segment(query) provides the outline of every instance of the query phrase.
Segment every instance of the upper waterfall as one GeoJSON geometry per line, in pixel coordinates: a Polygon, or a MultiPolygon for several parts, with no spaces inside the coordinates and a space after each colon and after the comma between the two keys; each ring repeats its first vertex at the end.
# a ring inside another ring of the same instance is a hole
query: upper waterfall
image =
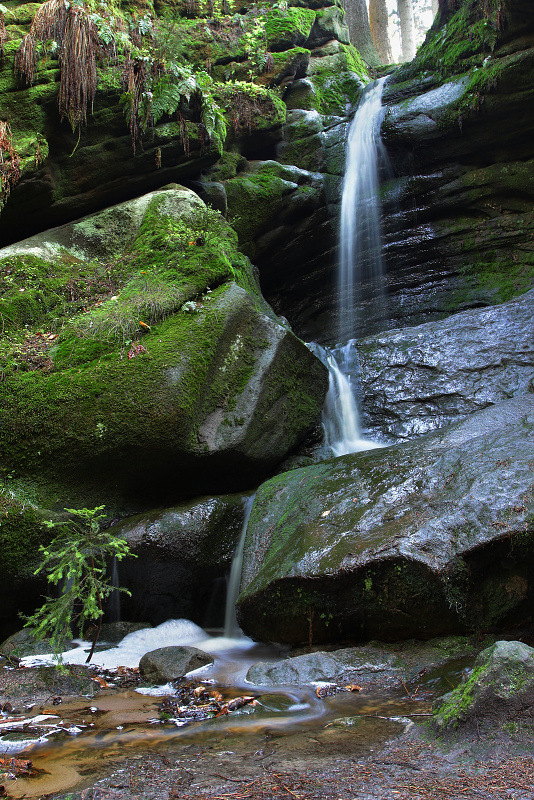
{"type": "Polygon", "coordinates": [[[379,179],[380,167],[388,165],[388,157],[381,139],[380,130],[384,114],[382,103],[383,88],[386,78],[382,78],[366,86],[359,107],[349,129],[341,208],[340,257],[338,275],[338,322],[337,339],[342,345],[355,336],[355,311],[363,299],[372,299],[374,305],[384,305],[381,208],[379,193],[379,179]]]}

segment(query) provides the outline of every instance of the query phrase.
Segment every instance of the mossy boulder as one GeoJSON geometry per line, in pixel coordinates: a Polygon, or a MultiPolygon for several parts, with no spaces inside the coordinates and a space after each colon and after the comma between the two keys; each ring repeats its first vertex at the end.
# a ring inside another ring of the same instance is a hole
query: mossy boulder
{"type": "Polygon", "coordinates": [[[248,525],[237,617],[244,632],[259,639],[295,643],[347,640],[419,638],[484,629],[529,617],[534,599],[531,571],[534,558],[532,539],[534,488],[531,466],[534,460],[534,397],[529,394],[475,414],[460,424],[403,445],[346,456],[274,477],[259,488],[248,525]]]}
{"type": "Polygon", "coordinates": [[[13,705],[43,702],[55,697],[76,697],[82,695],[86,697],[94,696],[99,687],[97,683],[91,678],[91,674],[88,668],[84,666],[69,666],[63,672],[55,667],[32,667],[9,670],[1,669],[0,674],[0,696],[5,700],[9,700],[13,705]]]}
{"type": "Polygon", "coordinates": [[[291,6],[284,10],[273,8],[269,9],[265,26],[265,32],[268,48],[274,52],[288,50],[296,46],[304,46],[309,39],[316,16],[316,11],[309,8],[297,8],[291,6]]]}
{"type": "Polygon", "coordinates": [[[475,661],[473,668],[456,689],[436,701],[434,712],[434,723],[441,732],[459,729],[486,730],[498,727],[510,731],[510,722],[512,733],[516,725],[528,725],[528,731],[532,723],[534,702],[534,649],[519,641],[499,641],[490,647],[482,651],[475,661]]]}
{"type": "MultiPolygon", "coordinates": [[[[20,659],[29,656],[47,654],[53,652],[53,647],[50,639],[35,639],[31,628],[25,628],[13,634],[0,644],[0,654],[10,659],[20,659]]],[[[65,651],[75,646],[73,642],[65,639],[64,646],[65,651]]]]}
{"type": "Polygon", "coordinates": [[[0,264],[7,286],[1,305],[13,328],[2,390],[2,468],[19,470],[49,488],[45,503],[73,504],[73,496],[117,503],[151,497],[183,497],[200,492],[239,489],[253,485],[307,435],[316,422],[326,389],[326,372],[313,355],[278,321],[259,293],[250,263],[237,251],[235,234],[215,211],[207,211],[196,195],[181,188],[172,188],[57,230],[0,252],[0,264]],[[32,362],[27,350],[38,347],[43,357],[32,362]],[[21,311],[16,297],[29,297],[21,311]]]}

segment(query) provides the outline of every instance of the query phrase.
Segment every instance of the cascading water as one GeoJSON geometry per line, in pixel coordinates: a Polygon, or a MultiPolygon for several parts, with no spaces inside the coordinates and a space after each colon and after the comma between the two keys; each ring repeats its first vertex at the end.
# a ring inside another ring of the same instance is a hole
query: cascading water
{"type": "Polygon", "coordinates": [[[239,542],[233,557],[228,584],[225,613],[224,634],[225,638],[235,638],[242,634],[238,625],[237,621],[235,608],[240,586],[243,560],[243,554],[247,528],[255,497],[255,493],[246,499],[245,506],[245,513],[239,542]]]}
{"type": "Polygon", "coordinates": [[[329,369],[329,388],[323,412],[323,425],[325,432],[325,447],[329,454],[337,456],[381,446],[362,437],[359,412],[354,389],[357,370],[357,359],[354,347],[355,309],[361,307],[364,299],[373,303],[373,317],[385,317],[384,280],[382,250],[381,206],[379,196],[379,174],[381,165],[388,165],[387,155],[379,134],[384,112],[381,102],[385,78],[369,85],[364,92],[360,105],[349,130],[341,210],[340,255],[338,281],[338,346],[331,351],[314,345],[313,350],[329,369]]]}
{"type": "Polygon", "coordinates": [[[356,353],[353,340],[332,350],[316,345],[312,349],[329,370],[329,386],[322,417],[324,432],[324,449],[328,456],[339,456],[380,447],[379,444],[366,439],[362,436],[359,411],[355,393],[357,366],[355,359],[356,353]]]}
{"type": "Polygon", "coordinates": [[[118,562],[116,557],[113,556],[111,576],[111,584],[114,588],[109,598],[107,610],[110,622],[121,622],[121,600],[119,588],[118,562]]]}
{"type": "Polygon", "coordinates": [[[377,313],[377,307],[384,316],[384,277],[382,253],[382,237],[381,204],[379,196],[379,176],[381,167],[387,168],[388,162],[387,153],[381,139],[380,130],[384,114],[382,99],[385,77],[367,86],[358,109],[349,129],[341,207],[340,256],[338,275],[338,342],[345,343],[355,336],[355,311],[363,299],[372,300],[374,317],[377,313]]]}

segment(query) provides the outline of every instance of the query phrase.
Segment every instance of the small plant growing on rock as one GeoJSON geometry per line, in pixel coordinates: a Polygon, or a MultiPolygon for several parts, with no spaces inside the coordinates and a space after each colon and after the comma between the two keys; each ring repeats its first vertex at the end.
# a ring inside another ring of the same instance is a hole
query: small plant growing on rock
{"type": "MultiPolygon", "coordinates": [[[[32,616],[26,617],[25,627],[32,626],[34,636],[37,640],[49,638],[58,661],[66,639],[70,638],[72,627],[76,627],[82,636],[87,623],[94,623],[95,631],[91,648],[86,663],[91,661],[100,630],[103,611],[103,601],[116,589],[106,575],[106,560],[115,557],[120,560],[131,552],[125,540],[101,528],[104,506],[100,506],[93,509],[64,509],[73,516],[70,520],[63,522],[47,522],[50,528],[61,527],[60,532],[47,547],[39,547],[44,559],[34,574],[46,571],[49,584],[61,587],[60,595],[55,598],[47,598],[42,607],[32,616]]],[[[130,594],[125,588],[117,589],[130,594]]]]}

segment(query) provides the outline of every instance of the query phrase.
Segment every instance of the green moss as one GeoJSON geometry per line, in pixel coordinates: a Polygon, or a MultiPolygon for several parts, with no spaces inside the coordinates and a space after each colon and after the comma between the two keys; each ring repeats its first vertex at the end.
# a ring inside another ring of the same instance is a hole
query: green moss
{"type": "Polygon", "coordinates": [[[368,81],[368,73],[367,68],[358,51],[351,45],[340,44],[338,52],[331,56],[315,59],[311,71],[311,77],[315,91],[315,97],[312,102],[313,107],[321,113],[331,115],[343,115],[356,105],[363,90],[363,84],[368,81]]]}
{"type": "Polygon", "coordinates": [[[295,45],[301,45],[305,43],[311,32],[317,14],[313,9],[288,7],[285,11],[273,8],[269,9],[265,26],[265,32],[269,49],[275,51],[285,50],[295,45]]]}
{"type": "Polygon", "coordinates": [[[255,251],[254,238],[267,227],[279,214],[281,201],[284,195],[295,188],[293,184],[273,174],[271,170],[263,170],[258,173],[243,172],[225,183],[230,217],[233,226],[238,233],[240,248],[252,259],[255,251]]]}
{"type": "Polygon", "coordinates": [[[453,692],[446,696],[445,702],[439,707],[435,713],[435,719],[438,725],[446,728],[451,727],[456,728],[468,712],[472,705],[474,697],[473,697],[478,685],[479,678],[486,668],[482,666],[477,668],[473,669],[468,679],[457,687],[453,692]]]}

